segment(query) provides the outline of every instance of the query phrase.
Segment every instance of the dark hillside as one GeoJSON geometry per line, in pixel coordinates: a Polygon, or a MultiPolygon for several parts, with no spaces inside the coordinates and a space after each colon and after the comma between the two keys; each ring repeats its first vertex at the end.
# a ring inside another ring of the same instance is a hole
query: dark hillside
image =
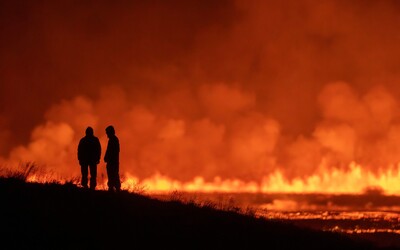
{"type": "Polygon", "coordinates": [[[374,249],[365,243],[355,242],[341,235],[319,232],[297,228],[291,225],[275,222],[227,211],[193,205],[184,204],[178,201],[163,201],[136,194],[126,192],[116,193],[109,193],[105,191],[89,191],[70,185],[27,183],[13,179],[4,179],[0,180],[1,220],[1,243],[8,245],[7,249],[167,249],[327,249],[374,249]]]}

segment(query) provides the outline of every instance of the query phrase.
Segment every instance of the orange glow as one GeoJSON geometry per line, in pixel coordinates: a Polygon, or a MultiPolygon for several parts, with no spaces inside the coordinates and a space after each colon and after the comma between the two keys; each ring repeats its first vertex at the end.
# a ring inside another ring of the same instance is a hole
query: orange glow
{"type": "MultiPolygon", "coordinates": [[[[151,177],[141,180],[137,177],[128,173],[123,175],[122,189],[134,192],[140,189],[151,194],[165,193],[169,193],[174,191],[211,193],[215,192],[222,193],[310,193],[333,194],[362,194],[372,190],[387,195],[395,195],[400,193],[400,186],[398,182],[400,178],[400,165],[389,167],[387,171],[383,172],[378,175],[368,170],[363,169],[361,165],[355,163],[351,163],[348,171],[344,171],[336,169],[329,171],[324,171],[320,170],[320,174],[315,174],[302,179],[296,178],[289,180],[278,170],[267,176],[264,176],[260,182],[252,181],[248,182],[238,179],[223,179],[219,177],[215,177],[213,181],[205,181],[203,177],[197,176],[191,181],[184,182],[177,180],[158,174],[151,177]]],[[[28,177],[28,181],[35,182],[48,182],[55,181],[66,182],[65,178],[47,174],[34,174],[28,177]]],[[[99,184],[99,189],[106,189],[106,179],[102,184],[100,179],[99,184]]],[[[289,205],[285,203],[285,208],[289,205]]],[[[79,177],[74,179],[78,181],[79,177]]]]}
{"type": "MultiPolygon", "coordinates": [[[[49,174],[31,176],[31,181],[66,180],[81,174],[76,152],[78,143],[87,126],[92,126],[102,145],[103,158],[107,140],[104,129],[112,123],[121,144],[120,171],[126,190],[135,190],[141,185],[150,192],[166,192],[177,190],[188,192],[313,193],[361,193],[372,188],[381,188],[387,194],[400,194],[400,74],[398,69],[400,56],[399,7],[396,1],[297,1],[171,1],[161,1],[91,2],[80,5],[47,0],[39,2],[19,3],[8,1],[1,5],[0,23],[8,24],[0,30],[0,132],[0,166],[16,166],[21,162],[33,162],[46,168],[49,174]]],[[[105,165],[102,158],[98,167],[100,189],[106,186],[105,165]]]]}
{"type": "MultiPolygon", "coordinates": [[[[382,188],[385,194],[390,195],[400,193],[400,185],[398,184],[400,177],[400,164],[379,175],[377,175],[367,170],[363,170],[362,166],[352,163],[349,168],[349,171],[332,170],[331,173],[327,171],[319,175],[318,174],[312,175],[304,179],[296,178],[290,181],[284,178],[280,171],[276,171],[270,175],[263,177],[261,183],[251,182],[247,182],[237,179],[228,179],[224,180],[218,177],[211,182],[207,182],[201,177],[197,177],[189,182],[182,182],[158,175],[139,181],[136,177],[127,176],[126,183],[135,183],[147,187],[149,192],[159,193],[160,192],[169,192],[177,190],[185,192],[229,192],[238,193],[242,192],[255,193],[259,192],[264,193],[306,193],[359,194],[365,193],[367,189],[378,187],[382,188]]],[[[129,184],[124,187],[129,190],[129,184]]]]}

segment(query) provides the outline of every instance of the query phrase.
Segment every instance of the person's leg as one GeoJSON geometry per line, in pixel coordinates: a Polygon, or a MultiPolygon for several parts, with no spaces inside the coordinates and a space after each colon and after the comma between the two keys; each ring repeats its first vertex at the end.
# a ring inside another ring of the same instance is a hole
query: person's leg
{"type": "Polygon", "coordinates": [[[107,164],[106,168],[107,172],[108,182],[107,181],[108,189],[109,191],[113,191],[114,184],[113,183],[113,172],[112,165],[108,163],[107,164]]]}
{"type": "Polygon", "coordinates": [[[97,183],[96,178],[97,180],[97,165],[95,164],[91,164],[90,166],[89,164],[90,170],[90,189],[95,190],[97,183]]]}
{"type": "Polygon", "coordinates": [[[81,164],[81,185],[85,188],[89,187],[88,186],[88,165],[86,164],[81,164]]]}
{"type": "Polygon", "coordinates": [[[114,172],[115,182],[114,180],[116,190],[119,191],[121,190],[121,185],[119,173],[119,164],[118,162],[115,166],[115,170],[114,172]]]}

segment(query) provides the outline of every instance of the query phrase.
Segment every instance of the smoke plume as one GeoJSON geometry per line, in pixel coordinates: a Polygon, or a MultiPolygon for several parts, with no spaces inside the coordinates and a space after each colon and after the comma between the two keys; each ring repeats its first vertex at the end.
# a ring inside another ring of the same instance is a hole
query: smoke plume
{"type": "Polygon", "coordinates": [[[172,1],[126,1],[110,2],[40,1],[21,3],[6,1],[0,2],[0,54],[0,160],[5,164],[33,161],[46,166],[63,175],[79,174],[79,168],[76,156],[77,145],[87,126],[91,126],[101,141],[104,153],[107,141],[104,128],[113,124],[121,143],[121,171],[142,178],[160,174],[179,180],[190,180],[199,175],[210,180],[217,177],[256,181],[278,169],[289,179],[306,177],[330,169],[346,170],[351,162],[359,163],[368,170],[378,173],[399,162],[400,148],[399,95],[400,37],[400,4],[396,1],[247,1],[172,1]]]}

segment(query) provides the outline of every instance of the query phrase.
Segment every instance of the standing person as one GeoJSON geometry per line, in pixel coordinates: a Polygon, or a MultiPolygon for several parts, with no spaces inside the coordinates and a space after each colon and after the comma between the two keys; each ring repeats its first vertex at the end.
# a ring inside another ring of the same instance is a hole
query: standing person
{"type": "Polygon", "coordinates": [[[101,145],[98,138],[94,136],[94,132],[92,127],[87,127],[85,132],[86,134],[80,141],[78,145],[78,160],[81,167],[81,176],[82,174],[81,184],[84,188],[88,188],[88,167],[90,170],[90,189],[95,190],[97,184],[96,180],[97,176],[97,165],[100,161],[101,151],[101,145]]]}
{"type": "Polygon", "coordinates": [[[108,178],[108,190],[111,191],[120,191],[121,187],[120,179],[119,174],[119,157],[120,147],[119,140],[115,134],[115,130],[113,126],[108,126],[106,129],[106,133],[109,140],[104,158],[105,163],[106,161],[106,166],[108,178]]]}

